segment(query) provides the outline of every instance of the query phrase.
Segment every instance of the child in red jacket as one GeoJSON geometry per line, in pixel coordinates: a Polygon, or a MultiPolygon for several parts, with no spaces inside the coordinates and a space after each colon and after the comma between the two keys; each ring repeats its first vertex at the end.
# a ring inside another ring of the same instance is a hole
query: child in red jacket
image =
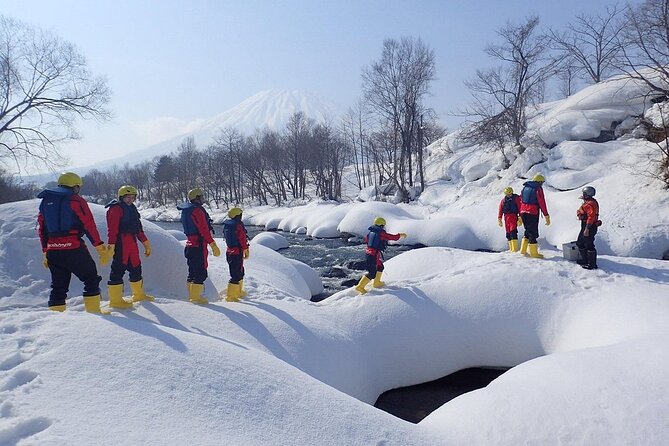
{"type": "Polygon", "coordinates": [[[518,226],[522,226],[522,220],[519,215],[520,214],[521,200],[520,196],[514,193],[513,189],[507,186],[504,190],[504,197],[499,204],[498,215],[498,224],[501,228],[504,225],[508,242],[510,252],[516,252],[519,250],[518,237],[518,226]],[[504,218],[504,222],[502,222],[502,217],[504,218]]]}

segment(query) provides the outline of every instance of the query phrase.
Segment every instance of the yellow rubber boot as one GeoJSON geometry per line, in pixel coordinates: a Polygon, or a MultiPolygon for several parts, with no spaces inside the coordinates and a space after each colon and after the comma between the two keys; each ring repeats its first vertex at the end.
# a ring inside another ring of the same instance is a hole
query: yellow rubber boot
{"type": "Polygon", "coordinates": [[[526,255],[529,243],[529,241],[527,238],[523,237],[521,244],[520,251],[521,254],[526,255]]]}
{"type": "Polygon", "coordinates": [[[513,239],[509,241],[510,251],[513,252],[518,252],[519,250],[518,240],[517,239],[513,239]]]}
{"type": "Polygon", "coordinates": [[[155,300],[153,296],[146,294],[143,288],[143,280],[135,282],[130,282],[130,286],[132,293],[132,302],[138,302],[146,300],[151,301],[155,300]]]}
{"type": "Polygon", "coordinates": [[[225,300],[228,302],[237,302],[241,299],[239,299],[239,294],[240,284],[238,284],[228,283],[227,288],[227,292],[225,300]]]}
{"type": "Polygon", "coordinates": [[[54,311],[61,312],[65,311],[66,307],[66,306],[64,303],[63,305],[59,305],[49,306],[49,310],[54,311]]]}
{"type": "Polygon", "coordinates": [[[191,283],[189,289],[189,302],[196,304],[208,304],[208,300],[201,295],[204,289],[204,285],[202,284],[191,283]]]}
{"type": "Polygon", "coordinates": [[[539,258],[543,259],[544,257],[543,255],[538,252],[538,244],[534,243],[536,244],[529,244],[529,247],[530,257],[535,258],[539,258]]]}
{"type": "Polygon", "coordinates": [[[99,294],[94,296],[84,296],[84,300],[85,310],[90,313],[108,315],[112,312],[105,310],[101,310],[100,306],[100,302],[101,298],[99,294]]]}
{"type": "Polygon", "coordinates": [[[355,290],[362,294],[366,293],[367,291],[364,287],[369,283],[371,279],[368,278],[367,275],[363,275],[358,284],[355,288],[355,290]]]}
{"type": "Polygon", "coordinates": [[[239,289],[239,296],[238,296],[240,299],[246,296],[247,294],[247,293],[244,289],[243,282],[244,282],[242,278],[239,283],[240,288],[239,289]]]}
{"type": "Polygon", "coordinates": [[[116,284],[114,285],[108,285],[109,303],[110,308],[122,309],[128,309],[133,308],[133,304],[123,299],[123,284],[116,284]]]}
{"type": "Polygon", "coordinates": [[[382,273],[381,271],[378,271],[375,276],[372,287],[377,288],[383,287],[387,284],[385,282],[381,281],[382,273]]]}

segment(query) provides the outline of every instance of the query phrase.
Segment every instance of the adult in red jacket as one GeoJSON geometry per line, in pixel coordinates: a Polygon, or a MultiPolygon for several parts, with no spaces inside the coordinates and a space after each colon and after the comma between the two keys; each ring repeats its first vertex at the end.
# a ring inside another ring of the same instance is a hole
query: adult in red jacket
{"type": "Polygon", "coordinates": [[[224,232],[227,247],[226,252],[226,259],[228,264],[231,277],[228,284],[227,291],[226,300],[232,302],[238,301],[247,294],[243,289],[244,267],[244,260],[249,258],[250,253],[249,248],[247,232],[242,221],[242,210],[235,206],[228,211],[228,218],[223,222],[224,232]]]}
{"type": "Polygon", "coordinates": [[[516,252],[519,250],[518,241],[518,232],[517,227],[522,225],[522,221],[519,216],[520,210],[522,203],[519,195],[515,194],[511,187],[506,187],[504,190],[504,197],[499,204],[498,213],[498,224],[500,227],[504,226],[506,233],[506,237],[508,241],[510,252],[516,252]],[[504,223],[502,222],[502,218],[504,218],[504,223]]]}
{"type": "Polygon", "coordinates": [[[207,270],[208,266],[208,251],[207,246],[211,247],[213,256],[220,257],[220,250],[213,239],[213,232],[212,221],[203,206],[204,192],[199,188],[193,188],[188,193],[189,202],[176,206],[181,212],[181,222],[187,238],[184,254],[187,260],[188,270],[187,284],[189,292],[189,302],[199,304],[207,304],[208,300],[201,295],[204,290],[204,282],[208,276],[207,270]]]}
{"type": "Polygon", "coordinates": [[[548,213],[546,203],[542,186],[546,179],[540,174],[536,174],[531,181],[525,182],[521,195],[521,202],[520,212],[522,221],[525,227],[525,233],[521,245],[520,253],[526,254],[529,246],[530,256],[534,258],[543,258],[544,256],[538,252],[537,238],[539,237],[538,224],[540,211],[544,216],[546,226],[550,225],[550,217],[548,213]]]}
{"type": "Polygon", "coordinates": [[[144,245],[144,255],[148,258],[151,254],[151,246],[143,231],[139,213],[134,203],[137,196],[137,189],[129,185],[124,185],[118,189],[118,197],[106,205],[107,211],[106,217],[108,230],[108,250],[113,258],[108,283],[108,289],[111,307],[123,309],[132,308],[132,303],[123,299],[123,275],[128,270],[133,303],[144,300],[154,301],[153,297],[145,293],[143,286],[142,269],[137,243],[138,239],[144,245]]]}
{"type": "Polygon", "coordinates": [[[365,251],[366,257],[366,266],[368,273],[363,275],[355,289],[362,294],[367,293],[365,286],[372,280],[374,280],[372,287],[377,288],[385,286],[385,283],[381,281],[382,273],[384,269],[382,253],[386,248],[388,241],[395,241],[406,237],[407,233],[401,233],[393,234],[385,231],[386,220],[381,217],[376,217],[373,225],[368,228],[369,231],[364,240],[367,246],[365,251]]]}
{"type": "Polygon", "coordinates": [[[583,203],[577,211],[577,217],[581,222],[581,227],[576,244],[578,245],[580,259],[576,262],[586,269],[597,269],[597,253],[594,242],[595,236],[601,223],[599,219],[599,206],[597,200],[593,198],[596,192],[595,187],[587,186],[582,189],[581,199],[583,203]]]}
{"type": "Polygon", "coordinates": [[[51,291],[48,303],[49,309],[56,311],[64,311],[66,307],[66,300],[72,273],[85,284],[83,294],[86,312],[109,314],[109,312],[100,310],[100,289],[99,284],[102,278],[98,275],[96,265],[83,240],[83,234],[87,237],[98,252],[101,264],[105,265],[109,260],[106,248],[99,235],[93,216],[87,203],[79,194],[83,182],[77,174],[70,172],[59,175],[57,187],[46,189],[36,196],[41,199],[38,218],[38,231],[44,257],[43,264],[51,273],[51,291]]]}

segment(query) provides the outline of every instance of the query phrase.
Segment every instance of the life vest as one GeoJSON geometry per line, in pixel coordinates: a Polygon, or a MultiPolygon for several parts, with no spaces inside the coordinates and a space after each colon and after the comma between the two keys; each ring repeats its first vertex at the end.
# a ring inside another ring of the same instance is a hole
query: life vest
{"type": "Polygon", "coordinates": [[[42,199],[39,209],[44,219],[48,237],[56,237],[70,235],[73,230],[81,231],[82,229],[80,222],[70,205],[70,200],[75,193],[69,188],[58,186],[58,187],[47,189],[39,193],[36,197],[42,199]]]}
{"type": "Polygon", "coordinates": [[[521,199],[523,203],[527,204],[538,205],[537,190],[540,186],[538,182],[532,181],[524,183],[524,187],[521,193],[521,199]]]}
{"type": "Polygon", "coordinates": [[[369,232],[367,236],[367,247],[379,251],[385,250],[387,245],[387,241],[383,240],[382,239],[380,234],[384,229],[377,225],[373,225],[368,228],[369,232]]]}
{"type": "Polygon", "coordinates": [[[237,235],[236,230],[238,223],[237,219],[226,219],[223,223],[224,236],[226,241],[227,248],[236,248],[240,247],[239,240],[237,235]]]}
{"type": "Polygon", "coordinates": [[[502,208],[502,213],[505,214],[517,214],[519,213],[519,209],[515,200],[515,198],[519,196],[517,194],[513,194],[509,196],[506,196],[504,200],[505,200],[502,208]]]}
{"type": "Polygon", "coordinates": [[[104,207],[109,208],[113,206],[121,206],[123,213],[120,222],[119,233],[124,233],[137,234],[143,231],[138,210],[134,205],[130,206],[118,200],[114,199],[104,207]]]}
{"type": "Polygon", "coordinates": [[[184,233],[188,236],[193,235],[199,235],[198,230],[192,218],[192,214],[195,209],[199,208],[203,210],[208,224],[209,230],[213,231],[212,221],[210,217],[204,208],[199,204],[187,202],[177,205],[177,209],[181,210],[181,221],[183,228],[184,233]]]}

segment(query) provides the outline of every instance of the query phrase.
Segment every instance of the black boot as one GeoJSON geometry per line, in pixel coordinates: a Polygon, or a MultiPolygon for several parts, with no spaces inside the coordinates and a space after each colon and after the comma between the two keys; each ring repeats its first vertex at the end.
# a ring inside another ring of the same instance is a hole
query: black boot
{"type": "Polygon", "coordinates": [[[587,251],[588,250],[579,248],[578,251],[579,252],[577,260],[577,264],[581,265],[585,265],[588,263],[587,256],[587,251]]]}
{"type": "Polygon", "coordinates": [[[587,251],[587,263],[586,265],[582,265],[583,268],[591,270],[593,269],[597,269],[598,267],[596,263],[597,259],[597,252],[598,251],[595,250],[591,251],[587,251]]]}

